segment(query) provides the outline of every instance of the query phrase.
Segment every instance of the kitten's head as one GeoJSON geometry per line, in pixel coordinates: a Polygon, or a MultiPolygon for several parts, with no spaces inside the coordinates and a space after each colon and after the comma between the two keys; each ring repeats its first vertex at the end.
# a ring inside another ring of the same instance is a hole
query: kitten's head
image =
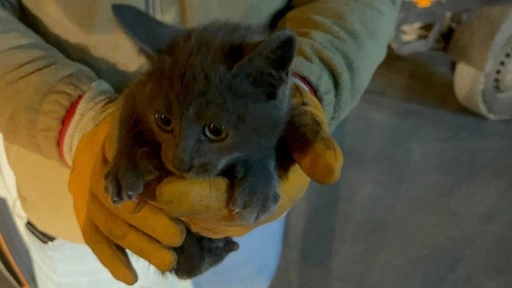
{"type": "Polygon", "coordinates": [[[216,24],[190,29],[182,29],[159,22],[145,15],[147,19],[136,23],[152,23],[154,27],[138,28],[129,32],[147,55],[152,65],[137,87],[143,87],[137,96],[140,106],[144,108],[141,119],[152,131],[161,146],[161,156],[164,163],[171,171],[186,176],[213,176],[239,157],[270,157],[287,120],[289,105],[289,70],[295,53],[296,43],[295,35],[289,31],[281,31],[267,37],[251,28],[230,24],[220,25],[216,24]],[[158,31],[157,35],[150,36],[148,31],[158,31]]]}

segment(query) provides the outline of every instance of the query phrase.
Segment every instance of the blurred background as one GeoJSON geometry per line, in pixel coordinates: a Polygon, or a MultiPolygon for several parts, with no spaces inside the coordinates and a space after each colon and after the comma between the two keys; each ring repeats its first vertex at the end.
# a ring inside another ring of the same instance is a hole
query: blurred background
{"type": "MultiPolygon", "coordinates": [[[[507,55],[485,53],[492,42],[512,43],[511,6],[498,6],[475,10],[465,4],[483,4],[477,1],[445,1],[421,11],[404,3],[401,23],[386,59],[375,74],[370,86],[357,108],[334,133],[346,156],[341,181],[328,187],[312,184],[306,196],[289,214],[281,263],[272,287],[358,287],[371,288],[376,287],[409,288],[476,287],[497,288],[512,287],[512,120],[493,121],[475,114],[458,99],[467,91],[482,91],[487,84],[498,86],[489,75],[507,55]],[[486,66],[476,76],[457,66],[475,60],[466,54],[454,61],[453,42],[479,51],[477,57],[486,66]],[[455,94],[454,82],[470,78],[466,87],[455,94]],[[478,39],[476,30],[485,30],[492,40],[478,39]],[[473,29],[457,35],[456,28],[463,25],[473,29]],[[465,20],[457,23],[444,22],[448,14],[453,21],[465,20]],[[459,15],[443,9],[458,9],[459,15]],[[436,25],[443,27],[436,32],[436,25]]],[[[501,85],[494,93],[502,100],[512,101],[512,81],[512,65],[507,61],[501,85]]],[[[496,51],[512,50],[512,45],[506,44],[496,51]]]]}

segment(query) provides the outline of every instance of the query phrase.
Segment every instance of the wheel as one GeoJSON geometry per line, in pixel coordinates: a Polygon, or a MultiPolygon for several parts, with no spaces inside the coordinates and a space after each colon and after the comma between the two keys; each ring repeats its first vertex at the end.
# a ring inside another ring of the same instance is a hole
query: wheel
{"type": "Polygon", "coordinates": [[[494,120],[512,118],[512,5],[507,6],[489,7],[484,9],[472,20],[457,29],[450,44],[449,53],[456,62],[453,81],[455,95],[460,103],[468,109],[484,117],[494,120]]]}

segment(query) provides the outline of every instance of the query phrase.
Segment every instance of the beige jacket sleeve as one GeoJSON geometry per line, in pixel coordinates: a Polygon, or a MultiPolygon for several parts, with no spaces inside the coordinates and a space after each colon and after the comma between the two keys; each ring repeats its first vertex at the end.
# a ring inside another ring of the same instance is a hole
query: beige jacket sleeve
{"type": "Polygon", "coordinates": [[[63,117],[73,100],[85,92],[96,79],[95,74],[87,67],[69,60],[19,21],[19,1],[7,0],[0,0],[0,125],[0,133],[4,134],[5,140],[52,159],[59,160],[59,151],[57,143],[63,117]]]}
{"type": "Polygon", "coordinates": [[[377,67],[383,60],[387,51],[387,46],[393,35],[402,0],[293,0],[291,11],[287,13],[279,23],[277,28],[287,28],[296,32],[299,38],[297,56],[292,70],[308,80],[315,90],[318,97],[321,101],[329,122],[329,126],[332,131],[357,103],[368,85],[377,67]]]}

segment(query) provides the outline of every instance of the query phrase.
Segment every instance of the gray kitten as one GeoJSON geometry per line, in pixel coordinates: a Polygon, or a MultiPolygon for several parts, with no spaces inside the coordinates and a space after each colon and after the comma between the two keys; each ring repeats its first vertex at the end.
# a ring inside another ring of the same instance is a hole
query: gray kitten
{"type": "MultiPolygon", "coordinates": [[[[151,181],[156,182],[171,175],[206,178],[219,175],[225,176],[232,180],[233,196],[228,205],[244,223],[254,223],[273,212],[279,200],[276,151],[279,147],[280,139],[288,119],[290,106],[289,89],[290,84],[289,69],[295,54],[296,38],[291,31],[282,31],[271,34],[260,28],[231,23],[214,23],[190,29],[185,29],[165,24],[130,6],[114,5],[113,12],[125,30],[143,50],[151,64],[150,69],[121,95],[120,119],[117,143],[118,147],[110,170],[105,176],[107,189],[114,203],[136,198],[151,181]]],[[[190,278],[199,275],[220,262],[231,252],[239,247],[231,238],[211,239],[196,235],[189,231],[182,246],[177,249],[178,262],[174,271],[179,278],[190,278]]]]}

